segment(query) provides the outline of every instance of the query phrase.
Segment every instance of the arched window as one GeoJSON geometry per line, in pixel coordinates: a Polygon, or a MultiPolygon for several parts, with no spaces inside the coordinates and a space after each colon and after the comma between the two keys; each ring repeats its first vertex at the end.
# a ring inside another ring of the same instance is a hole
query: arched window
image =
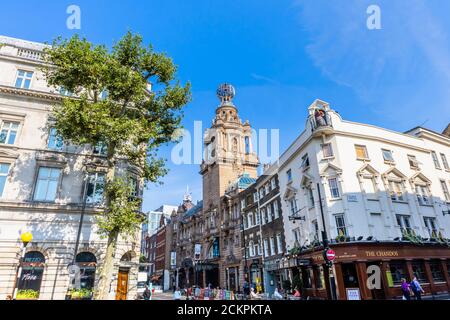
{"type": "Polygon", "coordinates": [[[81,289],[85,289],[92,290],[95,285],[95,277],[97,261],[95,255],[89,252],[80,252],[76,257],[76,262],[80,269],[80,285],[81,289]]]}
{"type": "Polygon", "coordinates": [[[17,299],[38,299],[39,297],[45,264],[45,257],[41,252],[35,251],[30,252],[26,253],[22,263],[22,271],[19,279],[18,288],[17,299]]]}
{"type": "Polygon", "coordinates": [[[234,138],[233,141],[233,151],[235,154],[238,150],[238,142],[237,138],[234,138]]]}

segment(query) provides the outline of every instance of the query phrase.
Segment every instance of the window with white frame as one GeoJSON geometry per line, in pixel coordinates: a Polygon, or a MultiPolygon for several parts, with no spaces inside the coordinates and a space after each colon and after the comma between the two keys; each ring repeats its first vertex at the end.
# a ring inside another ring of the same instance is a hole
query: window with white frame
{"type": "Polygon", "coordinates": [[[268,204],[266,208],[267,208],[267,213],[268,221],[266,222],[270,223],[272,220],[272,214],[273,204],[268,204]]]}
{"type": "Polygon", "coordinates": [[[254,252],[255,256],[259,256],[260,254],[260,249],[259,242],[258,244],[254,244],[253,249],[254,247],[254,252]]]}
{"type": "Polygon", "coordinates": [[[261,216],[260,212],[256,212],[255,215],[256,221],[256,225],[260,225],[261,223],[261,216]]]}
{"type": "Polygon", "coordinates": [[[436,225],[436,218],[430,217],[424,217],[424,223],[428,231],[430,237],[432,238],[436,238],[438,235],[438,231],[436,225]]]}
{"type": "Polygon", "coordinates": [[[87,184],[86,197],[86,203],[96,205],[102,204],[103,200],[105,184],[105,174],[103,173],[91,173],[88,178],[89,180],[87,184]]]}
{"type": "Polygon", "coordinates": [[[304,170],[308,169],[310,167],[310,163],[308,154],[307,154],[302,157],[301,169],[302,168],[304,170]]]}
{"type": "Polygon", "coordinates": [[[277,245],[277,250],[278,254],[284,253],[283,252],[284,250],[283,249],[282,234],[280,233],[276,235],[277,245]]]}
{"type": "Polygon", "coordinates": [[[387,149],[382,149],[382,152],[384,161],[393,163],[394,161],[393,154],[392,156],[392,151],[387,149]]]}
{"type": "Polygon", "coordinates": [[[262,199],[265,195],[265,187],[264,189],[263,187],[259,189],[259,198],[262,199]]]}
{"type": "Polygon", "coordinates": [[[317,219],[316,219],[312,221],[312,229],[314,233],[314,240],[319,240],[319,227],[317,219]]]}
{"type": "Polygon", "coordinates": [[[57,132],[56,128],[51,128],[49,133],[48,142],[48,147],[51,151],[52,150],[62,151],[64,147],[64,143],[62,138],[61,136],[57,134],[57,132]]]}
{"type": "Polygon", "coordinates": [[[296,243],[299,243],[300,241],[300,230],[301,229],[297,228],[292,230],[294,237],[296,243]]]}
{"type": "Polygon", "coordinates": [[[419,167],[419,163],[416,157],[417,156],[411,155],[407,155],[410,167],[413,169],[418,169],[419,167]]]}
{"type": "Polygon", "coordinates": [[[292,182],[292,171],[290,168],[286,173],[288,182],[292,182]]]}
{"type": "Polygon", "coordinates": [[[272,184],[268,183],[265,185],[266,193],[267,194],[269,194],[271,190],[271,185],[272,184]]]}
{"type": "Polygon", "coordinates": [[[255,256],[254,243],[252,239],[249,243],[249,255],[250,257],[254,257],[255,256]]]}
{"type": "Polygon", "coordinates": [[[446,181],[442,180],[441,181],[441,187],[443,191],[445,199],[448,202],[450,202],[450,195],[447,185],[446,181]]]}
{"type": "Polygon", "coordinates": [[[395,180],[390,180],[388,181],[389,187],[389,189],[391,200],[396,201],[405,201],[403,184],[401,181],[395,180]]]}
{"type": "Polygon", "coordinates": [[[31,71],[19,70],[18,69],[17,74],[15,85],[16,88],[25,89],[30,89],[31,83],[33,76],[34,72],[31,71]]]}
{"type": "Polygon", "coordinates": [[[9,172],[10,164],[8,163],[0,163],[0,197],[2,197],[9,172]]]}
{"type": "Polygon", "coordinates": [[[336,214],[335,217],[337,232],[338,235],[348,236],[347,231],[346,223],[344,214],[336,214]]]}
{"type": "Polygon", "coordinates": [[[254,192],[253,195],[253,199],[255,203],[258,201],[258,192],[254,192]]]}
{"type": "Polygon", "coordinates": [[[441,153],[440,156],[441,154],[441,158],[443,165],[444,169],[449,170],[450,170],[450,168],[445,154],[441,153]]]}
{"type": "Polygon", "coordinates": [[[276,188],[276,180],[277,179],[273,178],[271,180],[271,188],[274,189],[276,188]]]}
{"type": "Polygon", "coordinates": [[[330,193],[332,199],[336,199],[340,198],[340,194],[339,185],[337,178],[329,178],[328,181],[330,193]]]}
{"type": "Polygon", "coordinates": [[[54,202],[56,199],[57,191],[59,183],[61,171],[61,168],[40,167],[39,170],[35,190],[34,196],[34,200],[37,201],[54,202]]]}
{"type": "Polygon", "coordinates": [[[2,123],[0,135],[0,144],[14,145],[16,139],[20,124],[19,122],[7,121],[3,121],[2,123]]]}
{"type": "Polygon", "coordinates": [[[245,198],[241,200],[241,207],[243,210],[246,206],[246,203],[245,198]]]}
{"type": "Polygon", "coordinates": [[[323,158],[332,158],[334,156],[332,147],[331,143],[326,143],[328,144],[323,144],[322,147],[323,158]]]}
{"type": "Polygon", "coordinates": [[[425,185],[416,185],[415,188],[417,198],[420,205],[430,205],[430,198],[427,186],[425,185]]]}
{"type": "Polygon", "coordinates": [[[274,212],[274,219],[278,219],[280,216],[279,208],[279,204],[278,200],[276,200],[273,202],[274,212]]]}
{"type": "Polygon", "coordinates": [[[441,168],[438,157],[435,151],[432,151],[431,153],[434,164],[436,169],[441,169],[441,168]]]}
{"type": "Polygon", "coordinates": [[[275,244],[275,239],[274,237],[270,237],[270,249],[271,255],[275,255],[277,254],[275,244]]]}
{"type": "Polygon", "coordinates": [[[410,221],[410,217],[407,215],[396,215],[396,217],[397,223],[403,233],[408,232],[408,233],[412,230],[410,221]]]}
{"type": "Polygon", "coordinates": [[[268,239],[264,239],[263,243],[264,249],[264,256],[267,257],[270,255],[269,250],[268,239]]]}

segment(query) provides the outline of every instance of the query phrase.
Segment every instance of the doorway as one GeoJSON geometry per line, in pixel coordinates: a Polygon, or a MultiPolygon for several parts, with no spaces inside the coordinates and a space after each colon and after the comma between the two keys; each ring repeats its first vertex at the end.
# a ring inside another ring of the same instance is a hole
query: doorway
{"type": "Polygon", "coordinates": [[[128,286],[129,270],[119,270],[118,275],[117,285],[116,296],[116,300],[127,300],[128,288],[128,286]]]}

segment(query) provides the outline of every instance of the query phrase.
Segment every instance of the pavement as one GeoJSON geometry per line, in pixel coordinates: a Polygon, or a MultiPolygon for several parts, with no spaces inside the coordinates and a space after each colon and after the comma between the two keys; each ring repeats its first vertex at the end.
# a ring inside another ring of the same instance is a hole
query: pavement
{"type": "MultiPolygon", "coordinates": [[[[155,292],[152,297],[152,300],[173,300],[173,292],[163,292],[161,293],[155,292]]],[[[181,300],[185,300],[186,298],[183,296],[181,300]]]]}

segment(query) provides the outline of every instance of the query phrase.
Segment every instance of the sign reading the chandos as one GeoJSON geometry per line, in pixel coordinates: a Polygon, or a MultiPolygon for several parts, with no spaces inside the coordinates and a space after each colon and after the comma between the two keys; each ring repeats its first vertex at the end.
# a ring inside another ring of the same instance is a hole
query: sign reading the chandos
{"type": "Polygon", "coordinates": [[[398,257],[399,255],[398,251],[384,251],[380,250],[378,251],[365,251],[366,257],[398,257]]]}

